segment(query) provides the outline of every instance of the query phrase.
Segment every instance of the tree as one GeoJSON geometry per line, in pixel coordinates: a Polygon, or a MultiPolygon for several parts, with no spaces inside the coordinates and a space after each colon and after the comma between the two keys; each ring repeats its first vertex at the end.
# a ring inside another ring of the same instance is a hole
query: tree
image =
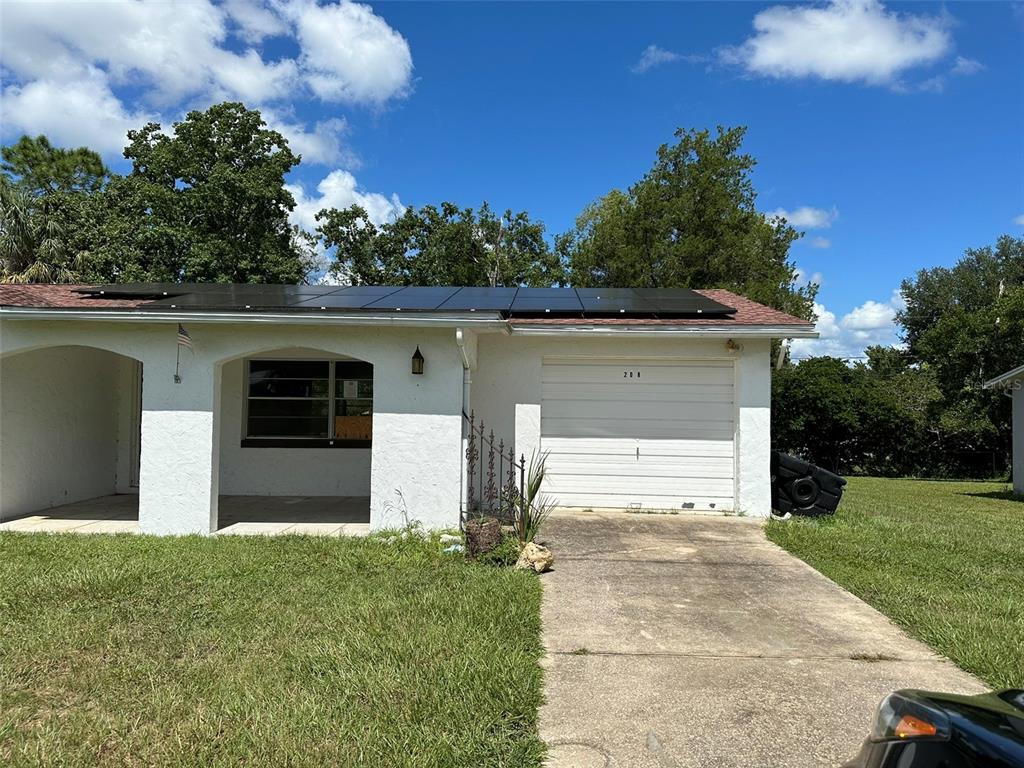
{"type": "Polygon", "coordinates": [[[35,283],[72,282],[78,279],[82,265],[79,259],[69,256],[63,218],[52,210],[53,203],[45,197],[38,200],[10,182],[6,177],[0,177],[0,283],[35,283]]]}
{"type": "Polygon", "coordinates": [[[527,213],[508,210],[498,217],[486,202],[476,211],[446,202],[439,207],[408,208],[397,219],[377,226],[371,222],[366,211],[355,205],[343,210],[331,209],[317,213],[318,229],[326,247],[337,249],[330,273],[341,280],[355,284],[500,286],[533,285],[551,285],[562,278],[559,262],[545,241],[543,223],[531,221],[527,213]]]}
{"type": "Polygon", "coordinates": [[[852,472],[881,475],[941,475],[949,472],[949,465],[934,456],[936,408],[942,401],[934,373],[928,366],[912,365],[906,353],[894,348],[872,347],[867,349],[868,363],[849,366],[837,358],[825,357],[810,358],[775,372],[773,376],[772,431],[775,447],[840,473],[852,472]]]}
{"type": "Polygon", "coordinates": [[[775,447],[786,452],[794,453],[831,471],[842,472],[856,461],[855,443],[860,423],[858,416],[853,385],[857,374],[840,359],[829,357],[817,357],[808,359],[775,372],[772,379],[772,434],[775,447]]]}
{"type": "Polygon", "coordinates": [[[0,151],[2,158],[2,170],[12,183],[33,197],[60,194],[90,194],[98,192],[103,188],[109,174],[99,154],[85,147],[70,149],[54,147],[45,135],[34,137],[22,136],[15,144],[3,147],[0,151]]]}
{"type": "Polygon", "coordinates": [[[567,265],[570,283],[581,286],[725,288],[804,318],[811,318],[815,286],[794,287],[797,272],[788,258],[789,245],[801,235],[782,219],[770,219],[755,209],[756,194],[750,176],[756,160],[740,151],[746,128],[719,128],[715,137],[706,130],[677,130],[675,144],[660,146],[653,168],[626,192],[614,190],[583,210],[573,230],[557,238],[556,249],[567,265]]]}
{"type": "Polygon", "coordinates": [[[171,281],[295,283],[304,279],[309,268],[308,251],[295,236],[287,216],[296,203],[283,182],[286,174],[300,161],[281,134],[267,128],[258,111],[246,109],[242,104],[229,102],[216,105],[203,112],[192,111],[166,135],[156,122],[128,133],[129,143],[123,155],[133,163],[130,175],[113,178],[100,195],[93,196],[87,223],[75,244],[89,255],[90,279],[101,281],[171,281]]]}
{"type": "Polygon", "coordinates": [[[0,179],[0,280],[7,282],[71,282],[80,278],[84,260],[69,241],[81,229],[83,209],[89,196],[101,190],[108,174],[99,155],[85,148],[65,149],[53,147],[44,135],[33,138],[22,136],[17,143],[1,149],[3,175],[0,179]]]}
{"type": "Polygon", "coordinates": [[[969,249],[955,266],[922,270],[901,285],[906,308],[896,315],[903,328],[909,358],[934,370],[944,404],[935,419],[941,455],[955,460],[959,455],[962,473],[991,472],[993,455],[998,463],[1009,457],[1011,437],[1009,399],[996,392],[983,389],[982,383],[1021,364],[1024,345],[1024,239],[1002,236],[993,247],[969,249]]]}

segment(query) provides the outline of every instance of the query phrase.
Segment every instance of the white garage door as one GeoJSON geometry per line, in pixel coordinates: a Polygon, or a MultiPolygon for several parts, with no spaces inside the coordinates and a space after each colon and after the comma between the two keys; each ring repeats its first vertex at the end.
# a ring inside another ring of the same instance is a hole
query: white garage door
{"type": "Polygon", "coordinates": [[[733,361],[587,360],[544,360],[542,372],[542,449],[549,452],[546,492],[564,507],[669,509],[732,510],[734,495],[734,448],[733,361]]]}

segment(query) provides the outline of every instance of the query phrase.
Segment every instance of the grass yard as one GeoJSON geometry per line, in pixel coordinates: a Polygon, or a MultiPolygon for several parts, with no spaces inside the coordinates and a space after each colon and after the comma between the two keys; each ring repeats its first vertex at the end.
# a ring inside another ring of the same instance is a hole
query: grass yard
{"type": "Polygon", "coordinates": [[[544,751],[535,729],[541,697],[540,584],[531,574],[467,563],[458,555],[442,555],[436,542],[306,537],[155,538],[151,537],[0,534],[0,764],[7,766],[513,766],[540,766],[544,751]]]}
{"type": "Polygon", "coordinates": [[[902,479],[852,478],[834,518],[768,523],[768,537],[891,618],[909,632],[994,687],[1024,687],[1024,501],[1008,492],[1003,483],[924,481],[902,479]]]}

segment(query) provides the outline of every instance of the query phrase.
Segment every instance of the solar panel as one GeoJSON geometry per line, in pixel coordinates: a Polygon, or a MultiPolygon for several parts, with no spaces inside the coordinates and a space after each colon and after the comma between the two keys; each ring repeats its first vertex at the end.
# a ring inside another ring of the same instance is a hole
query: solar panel
{"type": "Polygon", "coordinates": [[[238,309],[244,307],[248,300],[240,298],[237,293],[225,292],[220,293],[210,292],[190,293],[165,298],[142,305],[138,308],[144,310],[163,310],[175,308],[204,309],[238,309]]]}
{"type": "Polygon", "coordinates": [[[735,309],[722,304],[689,289],[663,288],[641,288],[635,290],[637,296],[651,305],[657,314],[672,315],[695,315],[699,314],[716,315],[724,315],[734,313],[735,309]]]}
{"type": "Polygon", "coordinates": [[[405,287],[365,306],[364,309],[371,310],[375,309],[400,311],[407,310],[434,310],[457,292],[459,288],[453,287],[405,287]]]}
{"type": "Polygon", "coordinates": [[[655,307],[636,294],[635,289],[625,288],[577,288],[576,292],[587,314],[654,314],[655,307]]]}
{"type": "MultiPolygon", "coordinates": [[[[158,309],[170,307],[251,309],[256,308],[288,308],[302,301],[323,295],[329,291],[338,291],[337,286],[239,285],[222,284],[215,286],[218,290],[204,290],[174,294],[142,306],[145,309],[158,309]]],[[[108,297],[114,294],[103,294],[108,297]]]]}
{"type": "Polygon", "coordinates": [[[508,312],[519,289],[515,287],[462,287],[453,295],[435,308],[440,311],[489,311],[508,312]]]}
{"type": "MultiPolygon", "coordinates": [[[[194,293],[199,286],[186,285],[174,283],[128,283],[124,284],[108,284],[74,289],[76,292],[96,297],[115,298],[123,297],[130,298],[141,298],[165,295],[181,295],[185,293],[194,293]]],[[[214,286],[203,285],[203,289],[214,286]]],[[[228,287],[221,284],[221,288],[228,287]]]]}
{"type": "Polygon", "coordinates": [[[568,288],[520,288],[515,297],[510,310],[513,314],[547,314],[551,313],[568,314],[582,313],[583,306],[574,289],[568,288]]]}
{"type": "Polygon", "coordinates": [[[261,309],[390,312],[410,311],[431,312],[498,312],[505,316],[528,315],[655,317],[690,316],[726,316],[736,311],[693,290],[669,288],[548,288],[421,286],[370,286],[132,283],[74,289],[81,293],[99,298],[148,298],[153,300],[139,308],[154,310],[176,308],[196,310],[211,309],[257,310],[261,309]]]}
{"type": "Polygon", "coordinates": [[[398,292],[402,288],[395,286],[384,287],[380,286],[354,286],[339,290],[329,294],[300,301],[292,305],[295,309],[355,310],[364,309],[369,305],[391,294],[398,292]]]}

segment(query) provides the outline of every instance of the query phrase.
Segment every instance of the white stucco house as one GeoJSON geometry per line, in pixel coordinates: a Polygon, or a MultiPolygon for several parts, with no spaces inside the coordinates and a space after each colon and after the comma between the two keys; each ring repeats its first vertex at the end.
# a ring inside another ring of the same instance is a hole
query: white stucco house
{"type": "Polygon", "coordinates": [[[996,388],[1002,390],[1007,396],[1012,398],[1012,476],[1013,488],[1016,493],[1024,494],[1024,364],[1008,372],[985,383],[984,388],[996,388]]]}
{"type": "Polygon", "coordinates": [[[814,325],[725,291],[429,288],[138,284],[107,286],[0,285],[0,520],[86,499],[137,493],[139,529],[164,534],[210,533],[218,529],[218,499],[225,496],[360,498],[373,529],[398,525],[405,515],[433,528],[458,526],[464,481],[464,414],[473,412],[520,454],[549,451],[547,492],[563,507],[668,509],[769,515],[770,344],[773,338],[815,337],[814,325]]]}

